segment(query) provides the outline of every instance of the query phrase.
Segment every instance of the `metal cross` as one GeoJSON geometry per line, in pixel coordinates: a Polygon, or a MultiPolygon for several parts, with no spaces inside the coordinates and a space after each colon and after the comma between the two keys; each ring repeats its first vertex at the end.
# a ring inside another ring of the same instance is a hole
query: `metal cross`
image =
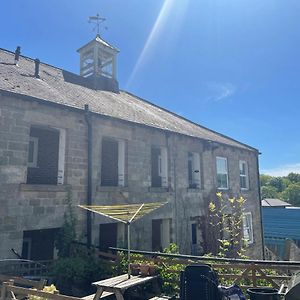
{"type": "Polygon", "coordinates": [[[96,27],[97,29],[97,33],[99,36],[101,22],[102,24],[106,19],[102,17],[101,18],[98,12],[96,16],[90,16],[89,19],[89,23],[93,23],[96,24],[96,25],[93,30],[95,30],[96,27]]]}

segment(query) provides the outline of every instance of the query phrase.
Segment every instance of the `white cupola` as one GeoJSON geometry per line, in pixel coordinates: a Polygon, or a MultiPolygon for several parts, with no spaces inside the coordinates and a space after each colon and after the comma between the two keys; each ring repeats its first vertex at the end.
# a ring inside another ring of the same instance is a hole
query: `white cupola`
{"type": "Polygon", "coordinates": [[[93,81],[96,83],[95,88],[98,89],[110,90],[114,91],[118,90],[118,83],[116,79],[116,69],[117,55],[119,50],[112,46],[101,38],[98,33],[95,38],[85,45],[77,50],[80,55],[80,75],[86,78],[97,79],[93,81]]]}

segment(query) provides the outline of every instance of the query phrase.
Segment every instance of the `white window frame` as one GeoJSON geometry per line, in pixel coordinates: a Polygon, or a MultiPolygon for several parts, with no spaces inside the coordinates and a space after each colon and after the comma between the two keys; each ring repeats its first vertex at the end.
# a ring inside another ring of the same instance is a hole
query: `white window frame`
{"type": "Polygon", "coordinates": [[[39,141],[38,137],[36,137],[30,136],[29,138],[28,155],[28,164],[27,162],[28,167],[32,168],[36,168],[39,166],[37,165],[38,159],[38,141],[39,141]],[[29,161],[29,149],[31,141],[33,144],[33,160],[31,161],[29,161]]]}
{"type": "Polygon", "coordinates": [[[226,187],[219,187],[218,184],[218,178],[215,178],[217,179],[217,188],[220,190],[228,190],[229,188],[229,184],[228,167],[228,162],[226,157],[222,157],[218,156],[216,158],[216,173],[217,177],[218,177],[219,173],[221,175],[226,175],[226,179],[227,185],[226,187]],[[226,171],[225,173],[220,173],[218,170],[218,160],[220,160],[225,161],[226,171]]]}
{"type": "Polygon", "coordinates": [[[167,148],[165,147],[160,147],[160,153],[161,151],[159,162],[160,166],[161,186],[165,188],[169,187],[168,186],[168,157],[167,148]]]}
{"type": "Polygon", "coordinates": [[[249,180],[248,163],[246,161],[242,160],[240,160],[239,163],[240,182],[240,186],[241,190],[249,190],[249,180]],[[241,182],[241,178],[245,178],[246,187],[242,187],[241,182]],[[241,173],[243,169],[243,164],[245,167],[245,174],[243,174],[241,173]]]}
{"type": "MultiPolygon", "coordinates": [[[[192,167],[191,172],[192,170],[192,185],[194,185],[196,189],[200,189],[201,187],[201,173],[200,154],[195,152],[189,152],[188,155],[188,160],[191,160],[192,167]]],[[[189,188],[191,188],[190,185],[189,183],[189,188]]],[[[189,170],[188,171],[189,173],[189,170]]]]}
{"type": "Polygon", "coordinates": [[[244,238],[247,242],[248,244],[252,244],[254,243],[253,228],[252,213],[250,212],[246,212],[244,213],[243,214],[243,234],[244,238]]]}
{"type": "Polygon", "coordinates": [[[125,140],[120,140],[122,139],[118,140],[118,186],[123,187],[125,186],[125,148],[126,148],[125,144],[125,140]]]}
{"type": "Polygon", "coordinates": [[[58,130],[59,130],[59,147],[58,168],[57,183],[58,185],[62,185],[64,184],[65,170],[65,163],[66,145],[66,130],[62,128],[54,128],[58,130]]]}

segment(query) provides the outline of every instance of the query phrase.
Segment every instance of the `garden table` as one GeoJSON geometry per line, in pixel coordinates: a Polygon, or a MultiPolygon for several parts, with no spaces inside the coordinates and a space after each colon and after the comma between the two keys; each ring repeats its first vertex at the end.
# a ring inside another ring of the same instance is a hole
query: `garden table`
{"type": "Polygon", "coordinates": [[[97,291],[93,299],[94,300],[99,300],[101,296],[104,291],[114,293],[116,297],[117,300],[124,300],[124,294],[126,290],[132,287],[145,284],[145,283],[157,281],[158,277],[159,276],[148,276],[144,277],[139,275],[140,276],[132,276],[128,279],[128,274],[125,274],[111,278],[91,283],[97,287],[97,291]]]}

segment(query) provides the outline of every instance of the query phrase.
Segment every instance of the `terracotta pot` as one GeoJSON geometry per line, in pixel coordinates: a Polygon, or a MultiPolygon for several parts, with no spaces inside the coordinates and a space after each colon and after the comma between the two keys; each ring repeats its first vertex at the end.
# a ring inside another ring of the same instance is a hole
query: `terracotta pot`
{"type": "Polygon", "coordinates": [[[134,277],[135,276],[139,275],[140,271],[140,265],[138,264],[130,264],[130,267],[131,273],[134,277]]]}
{"type": "Polygon", "coordinates": [[[148,276],[149,274],[149,265],[140,265],[140,271],[142,276],[148,276]]]}

